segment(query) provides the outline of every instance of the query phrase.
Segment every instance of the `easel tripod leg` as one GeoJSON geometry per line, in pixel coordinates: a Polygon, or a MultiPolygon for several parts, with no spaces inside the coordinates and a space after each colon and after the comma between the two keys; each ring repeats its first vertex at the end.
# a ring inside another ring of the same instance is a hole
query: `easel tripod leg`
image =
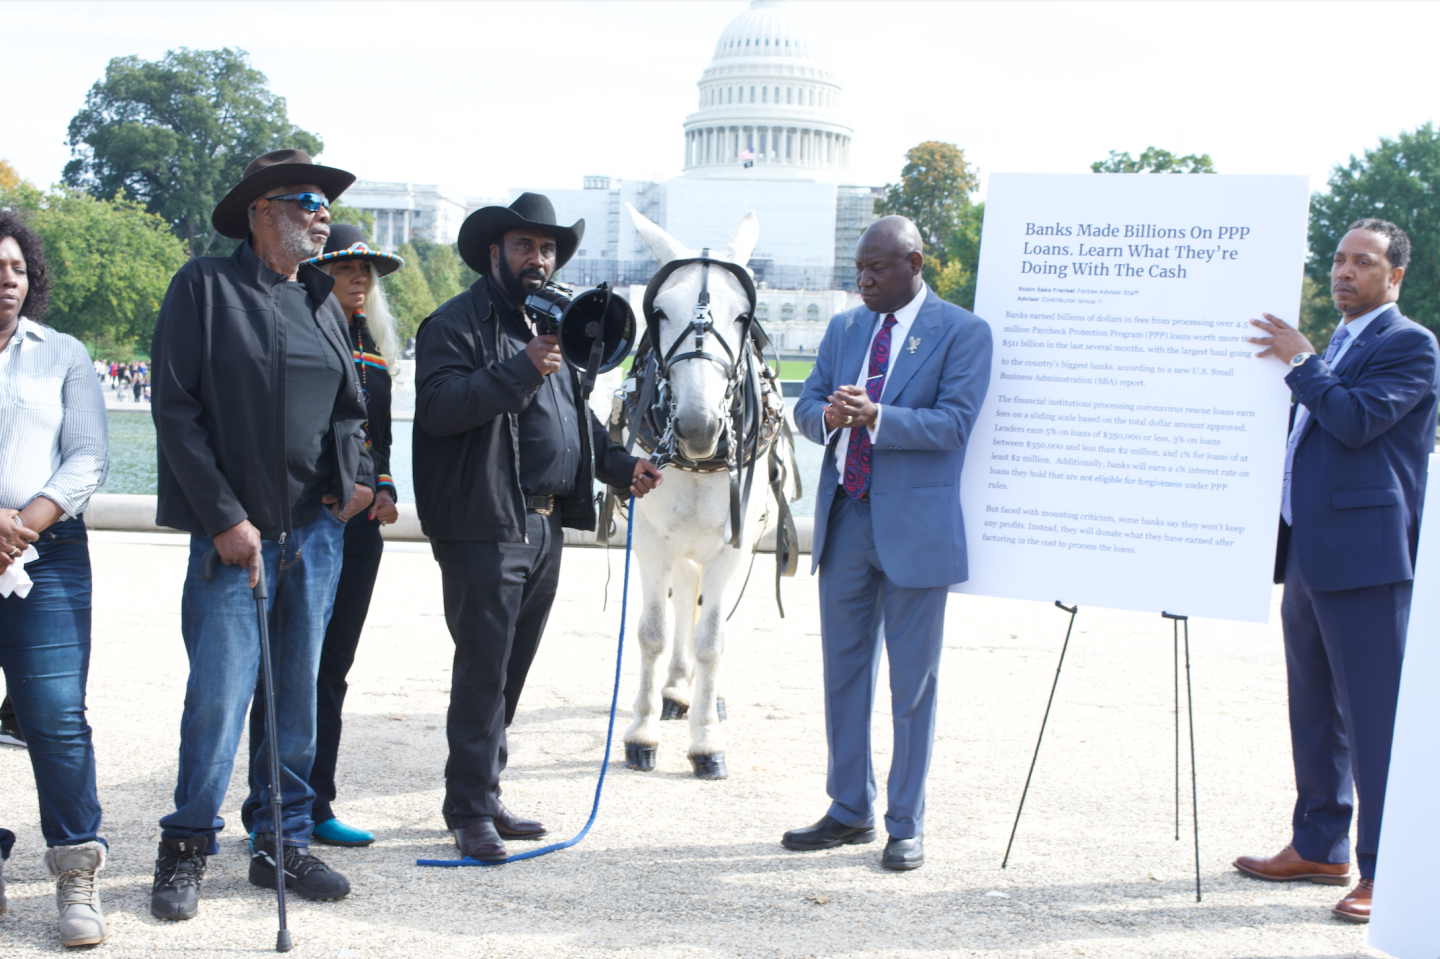
{"type": "Polygon", "coordinates": [[[1198,831],[1198,800],[1195,741],[1193,714],[1193,697],[1191,679],[1190,651],[1188,637],[1188,618],[1185,625],[1185,660],[1187,707],[1189,724],[1192,782],[1192,819],[1194,830],[1196,897],[1197,903],[1202,901],[1198,831]]]}
{"type": "Polygon", "coordinates": [[[1053,682],[1036,745],[1019,804],[1002,865],[1002,869],[1007,867],[1010,854],[1035,766],[1054,697],[1074,623],[1079,606],[1067,607],[1057,600],[1055,606],[1071,614],[1053,682]]]}

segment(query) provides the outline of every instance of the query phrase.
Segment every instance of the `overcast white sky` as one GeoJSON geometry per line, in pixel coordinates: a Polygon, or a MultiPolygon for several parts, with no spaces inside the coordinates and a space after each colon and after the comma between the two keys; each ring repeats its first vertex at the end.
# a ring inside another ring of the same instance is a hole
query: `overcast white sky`
{"type": "MultiPolygon", "coordinates": [[[[324,137],[324,161],[368,178],[442,184],[472,196],[501,196],[508,187],[578,187],[584,174],[670,177],[680,172],[683,117],[696,107],[696,84],[723,26],[746,9],[745,0],[620,2],[277,2],[1,3],[9,106],[0,155],[38,185],[57,181],[69,154],[66,126],[111,57],[134,54],[153,60],[177,46],[243,48],[289,103],[291,121],[324,137]]],[[[845,87],[842,108],[855,128],[852,182],[877,185],[897,178],[906,148],[929,138],[957,143],[983,172],[1082,172],[1113,148],[1138,152],[1152,144],[1181,152],[1210,152],[1220,172],[1307,174],[1318,188],[1335,163],[1440,113],[1434,43],[1440,32],[1440,6],[1432,3],[928,2],[798,0],[831,50],[845,87]]]]}

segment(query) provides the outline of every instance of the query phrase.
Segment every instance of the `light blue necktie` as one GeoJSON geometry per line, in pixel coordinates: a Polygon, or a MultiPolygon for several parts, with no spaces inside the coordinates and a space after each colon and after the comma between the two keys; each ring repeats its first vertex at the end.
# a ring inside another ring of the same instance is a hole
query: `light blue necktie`
{"type": "MultiPolygon", "coordinates": [[[[1310,416],[1310,411],[1306,406],[1300,405],[1297,411],[1295,421],[1288,440],[1285,461],[1282,500],[1282,517],[1288,525],[1293,525],[1291,507],[1291,478],[1296,448],[1310,416]]],[[[1330,339],[1324,358],[1327,365],[1332,362],[1349,336],[1348,323],[1337,328],[1330,339]]]]}

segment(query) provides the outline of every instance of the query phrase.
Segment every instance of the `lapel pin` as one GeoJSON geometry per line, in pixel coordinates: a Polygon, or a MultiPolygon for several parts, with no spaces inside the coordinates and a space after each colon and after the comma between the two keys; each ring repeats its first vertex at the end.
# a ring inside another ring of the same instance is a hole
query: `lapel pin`
{"type": "Polygon", "coordinates": [[[921,342],[921,338],[912,336],[909,339],[907,347],[907,352],[913,354],[916,352],[921,342]]]}

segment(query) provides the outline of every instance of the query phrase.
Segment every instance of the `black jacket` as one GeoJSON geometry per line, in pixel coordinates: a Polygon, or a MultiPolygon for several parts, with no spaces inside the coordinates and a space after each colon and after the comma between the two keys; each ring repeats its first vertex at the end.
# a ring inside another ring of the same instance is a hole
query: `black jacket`
{"type": "MultiPolygon", "coordinates": [[[[511,338],[501,334],[501,306],[492,303],[488,280],[482,276],[471,288],[446,302],[418,328],[416,348],[416,428],[413,432],[413,465],[417,510],[425,533],[429,538],[503,542],[525,542],[525,509],[519,475],[518,415],[532,401],[544,377],[511,338]]],[[[611,485],[629,487],[637,459],[610,441],[606,430],[586,407],[575,373],[568,367],[554,375],[572,376],[579,420],[590,424],[590,430],[580,429],[582,450],[574,493],[564,498],[561,513],[563,526],[594,531],[598,517],[591,494],[594,474],[611,485]]]]}
{"type": "Polygon", "coordinates": [[[368,398],[365,405],[368,418],[363,428],[366,448],[372,460],[377,480],[377,493],[382,486],[399,502],[398,490],[390,472],[392,437],[392,411],[393,383],[388,365],[368,327],[362,322],[349,327],[356,372],[368,398]]]}
{"type": "MultiPolygon", "coordinates": [[[[151,349],[152,413],[158,437],[158,524],[211,537],[247,518],[270,541],[291,529],[285,429],[285,324],[279,310],[284,276],[268,269],[245,241],[230,257],[200,257],[190,260],[172,280],[158,317],[151,349]]],[[[356,482],[374,488],[376,480],[360,427],[367,416],[353,365],[343,311],[330,294],[335,280],[313,266],[301,265],[298,276],[315,304],[315,321],[345,370],[345,380],[336,395],[331,420],[336,469],[327,490],[346,503],[356,482]]]]}

